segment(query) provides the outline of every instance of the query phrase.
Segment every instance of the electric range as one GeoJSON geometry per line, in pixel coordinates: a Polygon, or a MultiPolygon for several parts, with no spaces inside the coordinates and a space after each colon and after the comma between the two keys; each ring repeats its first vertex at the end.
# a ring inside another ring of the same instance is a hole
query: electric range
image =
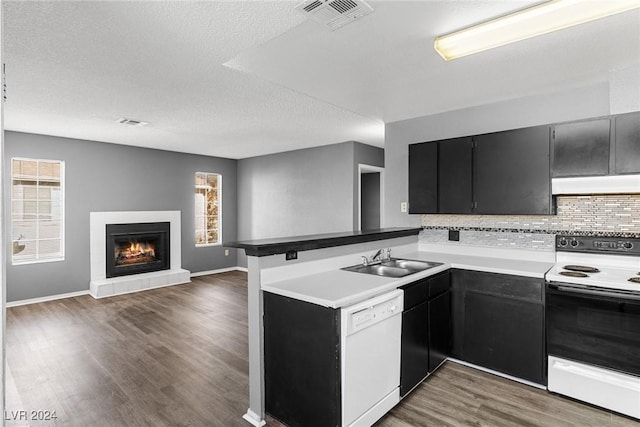
{"type": "Polygon", "coordinates": [[[556,262],[546,275],[546,331],[548,362],[548,390],[622,413],[640,419],[640,238],[579,236],[556,236],[556,262]]]}

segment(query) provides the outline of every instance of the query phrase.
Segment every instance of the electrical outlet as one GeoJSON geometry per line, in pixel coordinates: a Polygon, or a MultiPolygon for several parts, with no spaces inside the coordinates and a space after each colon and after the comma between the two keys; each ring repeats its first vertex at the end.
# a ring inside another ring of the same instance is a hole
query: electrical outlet
{"type": "Polygon", "coordinates": [[[230,251],[228,250],[230,249],[225,249],[224,251],[224,255],[227,256],[229,256],[230,251]]]}
{"type": "Polygon", "coordinates": [[[406,213],[407,211],[408,206],[407,202],[401,202],[401,206],[400,209],[401,213],[406,213]]]}

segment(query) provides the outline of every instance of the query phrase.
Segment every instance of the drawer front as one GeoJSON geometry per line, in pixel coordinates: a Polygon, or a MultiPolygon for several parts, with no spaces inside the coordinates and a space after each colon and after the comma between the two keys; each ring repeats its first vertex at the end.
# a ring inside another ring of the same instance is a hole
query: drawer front
{"type": "Polygon", "coordinates": [[[429,278],[429,300],[445,292],[450,289],[450,275],[449,270],[436,276],[429,278]]]}
{"type": "Polygon", "coordinates": [[[510,297],[521,298],[541,302],[543,301],[543,296],[544,280],[541,278],[535,278],[509,275],[494,273],[479,272],[463,270],[454,270],[451,278],[452,288],[467,291],[474,291],[506,297],[510,297]]]}
{"type": "Polygon", "coordinates": [[[401,287],[404,292],[404,312],[415,306],[427,300],[429,293],[429,282],[428,278],[426,278],[401,287]]]}

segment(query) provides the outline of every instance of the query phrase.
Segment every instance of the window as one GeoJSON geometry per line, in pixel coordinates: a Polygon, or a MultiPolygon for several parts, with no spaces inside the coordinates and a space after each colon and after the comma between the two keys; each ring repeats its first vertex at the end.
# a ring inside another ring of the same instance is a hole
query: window
{"type": "Polygon", "coordinates": [[[13,158],[11,174],[12,180],[11,185],[12,265],[60,260],[64,260],[64,161],[13,158]]]}
{"type": "Polygon", "coordinates": [[[196,172],[195,177],[195,238],[196,246],[215,245],[221,243],[221,212],[220,208],[221,194],[221,182],[222,178],[220,174],[196,172]]]}

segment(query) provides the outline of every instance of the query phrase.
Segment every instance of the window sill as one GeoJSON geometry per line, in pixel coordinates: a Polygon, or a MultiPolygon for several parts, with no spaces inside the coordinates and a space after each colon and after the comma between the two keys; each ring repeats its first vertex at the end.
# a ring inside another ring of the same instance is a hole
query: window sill
{"type": "Polygon", "coordinates": [[[196,249],[197,248],[210,247],[222,246],[222,243],[209,243],[207,244],[195,244],[196,249]]]}
{"type": "Polygon", "coordinates": [[[65,260],[64,256],[59,258],[42,259],[36,260],[14,261],[12,261],[11,266],[27,265],[45,263],[64,261],[65,260]]]}

